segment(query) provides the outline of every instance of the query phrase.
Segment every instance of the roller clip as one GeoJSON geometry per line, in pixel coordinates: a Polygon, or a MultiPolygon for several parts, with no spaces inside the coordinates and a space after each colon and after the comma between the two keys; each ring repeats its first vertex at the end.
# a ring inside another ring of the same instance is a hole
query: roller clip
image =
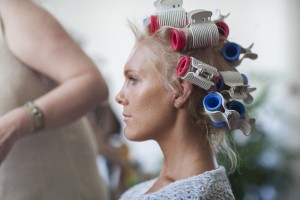
{"type": "Polygon", "coordinates": [[[226,125],[227,124],[230,130],[234,130],[239,129],[243,132],[244,135],[249,135],[251,129],[255,122],[255,118],[247,118],[246,115],[246,110],[243,104],[239,102],[234,100],[230,102],[230,98],[227,94],[223,96],[221,93],[216,92],[214,93],[210,93],[204,98],[203,103],[204,109],[205,111],[209,116],[212,121],[213,125],[217,127],[222,127],[226,125]]]}
{"type": "Polygon", "coordinates": [[[164,26],[169,26],[181,28],[185,27],[187,23],[187,19],[186,12],[184,8],[182,8],[183,1],[181,0],[159,0],[155,1],[154,5],[156,8],[157,14],[155,15],[151,15],[150,20],[150,33],[152,34],[160,28],[164,26]]]}
{"type": "Polygon", "coordinates": [[[231,126],[230,121],[235,121],[239,119],[240,119],[240,115],[238,111],[232,109],[228,109],[226,105],[228,101],[229,100],[224,99],[224,98],[220,93],[216,92],[214,93],[210,93],[204,98],[203,103],[203,104],[205,111],[209,116],[214,126],[219,127],[225,126],[227,124],[231,130],[231,126]]]}
{"type": "Polygon", "coordinates": [[[199,10],[194,10],[187,13],[187,15],[189,22],[188,26],[191,26],[203,23],[210,22],[211,22],[212,11],[211,13],[211,11],[201,10],[203,9],[197,9],[199,10]]]}
{"type": "MultiPolygon", "coordinates": [[[[212,88],[212,86],[215,86],[214,78],[219,76],[219,74],[217,71],[217,69],[198,60],[192,57],[190,57],[191,62],[184,62],[188,64],[190,64],[189,65],[196,69],[196,71],[187,72],[187,66],[182,66],[178,65],[176,69],[180,68],[185,69],[186,74],[181,73],[182,79],[186,80],[206,90],[208,90],[212,88]]],[[[183,57],[181,61],[180,60],[179,65],[183,59],[188,59],[185,57],[183,57]]]]}
{"type": "Polygon", "coordinates": [[[248,85],[238,85],[236,86],[232,86],[228,91],[229,94],[231,98],[238,99],[242,99],[245,103],[250,104],[253,100],[253,98],[251,94],[249,94],[257,89],[253,87],[251,87],[248,85]]]}
{"type": "Polygon", "coordinates": [[[212,17],[212,21],[223,21],[231,14],[229,13],[226,15],[222,15],[220,9],[216,9],[213,13],[212,17]]]}
{"type": "Polygon", "coordinates": [[[183,4],[183,0],[158,0],[154,2],[154,5],[158,12],[159,11],[166,11],[170,10],[181,9],[183,4]]]}
{"type": "Polygon", "coordinates": [[[224,58],[229,61],[235,62],[234,63],[235,67],[236,66],[240,65],[243,59],[247,58],[252,59],[252,60],[257,59],[258,55],[257,54],[252,52],[252,50],[251,50],[254,44],[253,42],[248,48],[245,48],[240,45],[233,42],[228,42],[228,43],[224,45],[222,53],[224,58]],[[240,55],[243,54],[242,58],[240,58],[240,55]]]}
{"type": "Polygon", "coordinates": [[[242,58],[240,59],[243,60],[244,58],[248,58],[254,60],[258,58],[258,55],[252,52],[252,50],[251,50],[254,45],[254,43],[253,43],[247,48],[245,48],[241,47],[241,53],[242,53],[244,54],[242,58]]]}

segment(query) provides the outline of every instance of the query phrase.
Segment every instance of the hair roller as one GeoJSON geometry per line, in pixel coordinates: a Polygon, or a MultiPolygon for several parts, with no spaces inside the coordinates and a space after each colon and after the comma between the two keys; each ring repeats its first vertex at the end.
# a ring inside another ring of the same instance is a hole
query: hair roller
{"type": "Polygon", "coordinates": [[[217,26],[213,23],[203,23],[203,24],[192,26],[190,28],[190,36],[192,37],[192,41],[191,48],[193,48],[193,49],[206,47],[215,46],[219,43],[219,34],[217,26]]]}
{"type": "Polygon", "coordinates": [[[240,45],[237,44],[232,42],[228,42],[228,43],[224,45],[222,53],[225,59],[229,61],[231,61],[238,60],[241,53],[241,49],[240,45]]]}
{"type": "Polygon", "coordinates": [[[160,27],[165,26],[169,26],[181,28],[185,27],[187,24],[187,20],[186,11],[183,9],[177,9],[175,10],[174,10],[158,12],[158,20],[160,27]]]}
{"type": "Polygon", "coordinates": [[[180,31],[176,29],[172,29],[170,35],[170,41],[172,49],[175,51],[183,50],[185,48],[186,44],[186,37],[184,32],[182,31],[180,31]]]}
{"type": "Polygon", "coordinates": [[[181,77],[185,76],[188,70],[190,65],[191,65],[190,57],[188,56],[184,56],[179,62],[176,69],[176,74],[181,77]]]}
{"type": "MultiPolygon", "coordinates": [[[[207,94],[203,100],[203,105],[206,110],[211,112],[218,111],[222,110],[223,106],[222,108],[223,99],[219,93],[209,93],[208,96],[207,94]]],[[[219,120],[222,122],[216,122],[212,121],[213,125],[217,127],[222,127],[226,125],[226,122],[222,120],[219,120]]],[[[220,119],[222,119],[221,117],[220,119]]]]}
{"type": "Polygon", "coordinates": [[[229,28],[227,24],[223,21],[216,21],[215,23],[218,29],[219,34],[221,35],[226,39],[228,37],[229,33],[229,28]]]}
{"type": "Polygon", "coordinates": [[[154,15],[153,14],[150,18],[150,33],[152,34],[156,32],[160,27],[158,21],[158,16],[154,15]]]}
{"type": "Polygon", "coordinates": [[[233,100],[234,101],[232,101],[227,104],[227,108],[230,110],[234,110],[238,112],[240,116],[240,118],[245,118],[246,111],[245,107],[241,102],[233,100]]]}

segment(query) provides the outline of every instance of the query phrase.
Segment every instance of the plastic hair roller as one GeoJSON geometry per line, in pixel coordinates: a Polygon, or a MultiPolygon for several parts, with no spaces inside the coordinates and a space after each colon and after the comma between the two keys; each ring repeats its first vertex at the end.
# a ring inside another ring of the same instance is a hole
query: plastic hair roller
{"type": "MultiPolygon", "coordinates": [[[[222,106],[222,96],[217,93],[210,93],[204,98],[203,103],[204,108],[208,111],[217,111],[221,110],[222,106]]],[[[225,119],[224,121],[222,118],[223,117],[219,117],[220,120],[216,119],[215,121],[212,121],[212,124],[217,127],[222,127],[226,125],[225,119]]]]}
{"type": "Polygon", "coordinates": [[[217,24],[216,25],[218,29],[219,34],[221,35],[226,39],[228,37],[229,33],[229,28],[227,24],[225,22],[221,21],[217,21],[213,23],[217,24]]]}
{"type": "Polygon", "coordinates": [[[248,78],[245,74],[241,74],[243,78],[244,82],[244,85],[248,85],[249,81],[248,82],[248,78]]]}
{"type": "Polygon", "coordinates": [[[184,49],[186,45],[186,37],[184,32],[182,31],[180,31],[176,29],[172,29],[170,33],[171,46],[174,51],[178,51],[184,49]]]}
{"type": "Polygon", "coordinates": [[[185,27],[187,24],[187,20],[186,11],[182,8],[182,4],[183,4],[182,0],[172,0],[174,1],[168,0],[158,0],[154,3],[154,7],[155,6],[157,11],[157,15],[152,15],[150,18],[150,30],[151,34],[155,32],[161,27],[165,26],[169,26],[181,28],[185,27]]]}
{"type": "Polygon", "coordinates": [[[186,75],[187,72],[190,66],[190,57],[186,56],[184,56],[179,62],[176,69],[176,74],[181,77],[184,77],[182,76],[186,75]]]}
{"type": "Polygon", "coordinates": [[[234,103],[231,105],[233,109],[228,109],[225,103],[229,101],[228,100],[224,100],[224,98],[220,93],[216,92],[212,93],[209,93],[203,100],[203,104],[205,111],[209,116],[212,121],[212,124],[217,127],[224,127],[227,123],[230,129],[230,121],[235,121],[240,119],[241,118],[239,112],[240,110],[243,115],[242,110],[243,109],[239,107],[240,105],[234,103]],[[239,109],[239,111],[235,110],[235,109],[239,109]]]}
{"type": "Polygon", "coordinates": [[[212,19],[217,26],[218,28],[219,34],[221,35],[225,38],[227,38],[229,34],[229,29],[228,25],[223,21],[229,16],[230,13],[229,13],[226,15],[222,15],[220,9],[216,9],[213,14],[211,19],[212,19]]]}
{"type": "Polygon", "coordinates": [[[234,110],[238,112],[240,116],[240,118],[245,118],[246,114],[246,110],[244,105],[243,104],[239,102],[234,100],[235,101],[232,101],[227,104],[227,108],[230,110],[234,110]]]}
{"type": "Polygon", "coordinates": [[[223,90],[225,86],[224,83],[223,77],[221,75],[219,79],[219,80],[216,85],[216,91],[219,92],[223,90]]]}
{"type": "Polygon", "coordinates": [[[210,20],[212,13],[213,12],[201,10],[194,10],[196,11],[189,12],[188,15],[189,20],[190,24],[189,28],[190,34],[192,37],[192,41],[191,48],[200,48],[214,46],[218,44],[219,40],[219,34],[217,26],[210,20]]]}
{"type": "Polygon", "coordinates": [[[246,118],[246,110],[244,106],[240,102],[236,101],[232,101],[228,103],[226,104],[226,102],[228,102],[228,99],[225,100],[223,96],[219,93],[215,92],[217,93],[209,93],[203,100],[203,104],[205,112],[207,113],[211,120],[213,125],[216,127],[223,127],[227,124],[230,130],[240,129],[243,133],[244,135],[248,135],[250,133],[251,129],[255,122],[255,118],[246,118]],[[226,107],[225,104],[227,105],[226,107]]]}
{"type": "Polygon", "coordinates": [[[247,76],[236,71],[222,71],[224,72],[220,72],[220,77],[216,85],[216,91],[220,92],[221,91],[227,89],[227,91],[231,87],[242,85],[248,85],[248,80],[247,76]]]}
{"type": "Polygon", "coordinates": [[[217,91],[222,93],[222,95],[228,95],[230,98],[243,100],[243,102],[248,104],[252,102],[253,98],[250,93],[256,90],[256,88],[253,88],[248,85],[248,80],[247,76],[236,71],[221,71],[223,72],[219,72],[223,81],[223,84],[217,83],[217,91]]]}
{"type": "Polygon", "coordinates": [[[212,14],[210,11],[198,10],[193,11],[188,13],[189,24],[188,27],[181,31],[177,29],[173,29],[171,32],[171,37],[170,41],[172,49],[176,51],[192,48],[191,49],[208,47],[217,45],[219,41],[219,33],[217,25],[215,23],[211,22],[210,18],[212,14]],[[188,41],[188,38],[192,38],[190,39],[188,41]]]}
{"type": "Polygon", "coordinates": [[[184,56],[179,62],[177,66],[176,71],[177,75],[181,77],[183,79],[202,88],[206,90],[210,90],[215,87],[215,81],[219,76],[219,72],[218,74],[217,69],[198,60],[192,57],[184,56]]]}
{"type": "Polygon", "coordinates": [[[257,54],[253,53],[251,50],[254,44],[253,42],[248,48],[244,48],[237,44],[232,42],[228,42],[228,43],[224,45],[222,53],[224,58],[229,61],[233,61],[235,62],[235,66],[237,66],[241,63],[244,58],[248,58],[253,60],[258,58],[257,54]],[[244,54],[242,58],[240,59],[239,60],[240,54],[244,54]]]}
{"type": "Polygon", "coordinates": [[[223,55],[226,60],[231,61],[238,60],[241,53],[241,47],[237,44],[232,42],[228,42],[228,43],[224,45],[223,50],[223,55]]]}

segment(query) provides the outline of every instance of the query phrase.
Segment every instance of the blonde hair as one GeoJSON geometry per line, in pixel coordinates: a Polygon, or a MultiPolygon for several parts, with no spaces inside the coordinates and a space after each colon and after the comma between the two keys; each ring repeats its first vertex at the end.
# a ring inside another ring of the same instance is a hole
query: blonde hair
{"type": "MultiPolygon", "coordinates": [[[[236,71],[236,70],[232,63],[226,61],[222,56],[221,51],[224,45],[224,42],[220,42],[218,46],[212,47],[195,49],[191,50],[186,50],[178,52],[172,49],[170,43],[170,37],[171,27],[162,27],[153,34],[150,34],[149,27],[144,30],[139,29],[135,24],[129,22],[129,25],[134,34],[136,39],[136,43],[142,43],[148,41],[152,43],[149,46],[153,53],[153,57],[152,59],[159,72],[163,75],[159,77],[166,88],[172,90],[178,94],[182,94],[182,89],[180,85],[181,78],[176,75],[176,66],[181,58],[186,55],[193,57],[218,69],[218,71],[236,71]]],[[[207,94],[207,91],[199,87],[194,87],[188,101],[188,109],[193,119],[199,126],[199,131],[206,134],[206,137],[215,153],[218,155],[226,156],[229,160],[230,166],[230,172],[233,172],[237,164],[237,157],[235,152],[229,143],[229,139],[227,135],[229,131],[228,128],[218,128],[213,126],[209,117],[204,111],[202,101],[207,94]]]]}

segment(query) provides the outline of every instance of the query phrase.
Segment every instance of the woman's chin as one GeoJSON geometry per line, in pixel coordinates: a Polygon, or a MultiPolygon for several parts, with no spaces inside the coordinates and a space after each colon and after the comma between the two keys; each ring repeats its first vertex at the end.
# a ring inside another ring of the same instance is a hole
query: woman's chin
{"type": "Polygon", "coordinates": [[[125,129],[124,134],[127,139],[131,141],[137,141],[135,142],[141,141],[145,141],[146,139],[139,134],[137,133],[129,132],[129,131],[125,129]]]}

